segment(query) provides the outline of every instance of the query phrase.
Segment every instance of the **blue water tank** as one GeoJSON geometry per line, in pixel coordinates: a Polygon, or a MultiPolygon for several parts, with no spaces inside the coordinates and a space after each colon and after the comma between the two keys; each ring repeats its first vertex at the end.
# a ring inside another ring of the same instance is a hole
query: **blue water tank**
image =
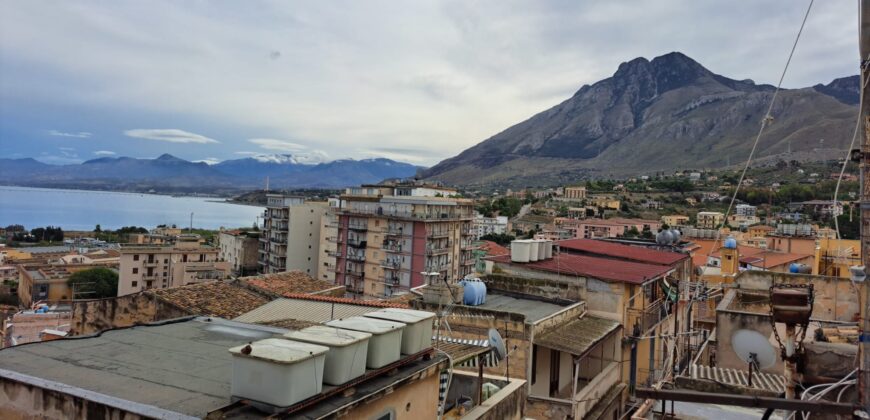
{"type": "Polygon", "coordinates": [[[460,283],[464,286],[463,300],[463,304],[471,306],[476,306],[484,304],[486,295],[486,286],[481,280],[464,280],[460,283]]]}
{"type": "Polygon", "coordinates": [[[808,265],[804,264],[796,263],[792,263],[789,267],[789,271],[790,273],[801,274],[808,274],[811,272],[811,268],[808,265]]]}
{"type": "Polygon", "coordinates": [[[725,240],[724,245],[724,247],[728,249],[736,249],[737,247],[737,241],[733,237],[729,237],[725,240]]]}

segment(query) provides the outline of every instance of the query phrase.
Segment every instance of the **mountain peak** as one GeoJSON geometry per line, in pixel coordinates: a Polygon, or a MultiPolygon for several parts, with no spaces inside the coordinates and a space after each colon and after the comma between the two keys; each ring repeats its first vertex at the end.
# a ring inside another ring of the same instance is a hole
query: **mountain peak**
{"type": "Polygon", "coordinates": [[[155,160],[160,161],[182,161],[183,159],[178,158],[168,153],[164,153],[155,159],[155,160]]]}

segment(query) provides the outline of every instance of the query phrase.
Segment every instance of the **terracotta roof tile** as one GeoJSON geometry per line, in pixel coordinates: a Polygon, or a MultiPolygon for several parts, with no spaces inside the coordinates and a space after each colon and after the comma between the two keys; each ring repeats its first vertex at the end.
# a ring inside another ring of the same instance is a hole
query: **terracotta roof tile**
{"type": "Polygon", "coordinates": [[[642,263],[627,261],[615,261],[610,258],[605,258],[583,255],[566,254],[555,255],[550,259],[526,263],[513,263],[509,255],[490,257],[486,259],[500,263],[510,264],[529,269],[558,273],[568,275],[589,277],[604,280],[636,284],[641,284],[651,279],[665,275],[670,270],[669,266],[642,263]]]}
{"type": "Polygon", "coordinates": [[[684,259],[690,258],[688,254],[666,251],[662,251],[638,246],[634,246],[605,241],[589,239],[571,239],[555,242],[560,248],[569,252],[575,252],[597,256],[610,257],[646,263],[662,265],[671,265],[684,259]]]}
{"type": "Polygon", "coordinates": [[[240,280],[256,288],[280,295],[293,294],[306,294],[320,292],[326,290],[340,287],[330,282],[315,279],[300,271],[289,271],[279,273],[267,274],[255,276],[243,277],[240,280]]]}
{"type": "Polygon", "coordinates": [[[509,249],[492,241],[482,241],[480,249],[486,252],[486,256],[490,256],[505,255],[510,253],[509,249]]]}
{"type": "Polygon", "coordinates": [[[170,288],[149,290],[145,292],[155,295],[160,299],[170,303],[195,315],[210,316],[232,319],[259,307],[271,301],[268,297],[230,282],[216,281],[170,288]]]}

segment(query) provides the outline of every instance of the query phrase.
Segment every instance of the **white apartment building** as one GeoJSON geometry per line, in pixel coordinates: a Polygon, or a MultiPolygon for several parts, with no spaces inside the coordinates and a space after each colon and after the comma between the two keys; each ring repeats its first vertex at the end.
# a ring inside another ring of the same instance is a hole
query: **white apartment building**
{"type": "Polygon", "coordinates": [[[233,274],[237,276],[242,276],[256,273],[258,268],[258,233],[235,230],[224,230],[219,233],[219,259],[228,263],[233,274]]]}
{"type": "Polygon", "coordinates": [[[321,227],[320,234],[317,279],[335,283],[336,265],[336,258],[338,250],[337,236],[338,234],[338,220],[337,209],[340,205],[340,200],[337,198],[330,198],[328,204],[328,209],[321,218],[321,227]]]}
{"type": "Polygon", "coordinates": [[[473,221],[473,228],[476,233],[476,240],[486,235],[493,234],[504,234],[507,230],[508,220],[507,216],[485,217],[477,212],[473,221]]]}
{"type": "Polygon", "coordinates": [[[757,207],[752,205],[744,204],[737,204],[734,210],[734,214],[738,216],[753,217],[757,215],[757,207]]]}
{"type": "Polygon", "coordinates": [[[327,202],[305,202],[304,198],[272,194],[267,194],[267,208],[264,213],[264,223],[260,238],[259,257],[259,272],[264,273],[273,273],[294,270],[299,270],[311,276],[317,275],[320,261],[320,246],[322,219],[329,209],[327,202]]]}

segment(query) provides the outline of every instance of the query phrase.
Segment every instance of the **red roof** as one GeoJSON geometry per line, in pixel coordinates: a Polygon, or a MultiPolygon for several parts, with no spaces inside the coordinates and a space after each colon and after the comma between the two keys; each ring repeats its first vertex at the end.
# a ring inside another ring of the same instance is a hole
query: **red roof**
{"type": "Polygon", "coordinates": [[[555,242],[560,248],[569,252],[576,252],[595,255],[636,261],[646,263],[669,266],[684,259],[690,258],[688,254],[666,251],[656,250],[638,246],[632,246],[613,242],[589,239],[570,239],[555,242]]]}
{"type": "Polygon", "coordinates": [[[486,252],[486,256],[490,256],[505,255],[510,253],[509,249],[492,241],[483,241],[479,248],[480,249],[486,252]]]}
{"type": "Polygon", "coordinates": [[[526,263],[513,263],[509,255],[490,257],[486,259],[496,262],[510,264],[527,269],[554,272],[567,275],[582,276],[605,280],[636,284],[641,284],[648,280],[663,276],[671,269],[667,266],[625,261],[616,262],[612,259],[584,255],[564,254],[559,254],[550,259],[526,263]]]}

